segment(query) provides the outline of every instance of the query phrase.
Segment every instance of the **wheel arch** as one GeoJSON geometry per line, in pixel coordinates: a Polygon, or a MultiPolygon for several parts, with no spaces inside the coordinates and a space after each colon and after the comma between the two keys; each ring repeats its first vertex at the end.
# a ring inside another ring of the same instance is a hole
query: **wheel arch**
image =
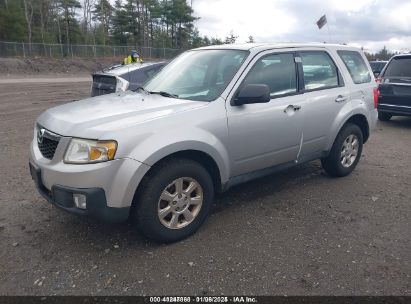
{"type": "Polygon", "coordinates": [[[347,123],[351,123],[356,125],[361,129],[363,136],[363,143],[366,143],[368,140],[370,133],[370,129],[367,118],[362,114],[355,114],[345,121],[345,122],[341,128],[345,126],[347,123]]]}
{"type": "Polygon", "coordinates": [[[348,115],[343,119],[341,123],[333,128],[335,130],[333,134],[333,137],[330,137],[327,144],[327,149],[324,151],[327,151],[327,155],[331,149],[338,135],[343,128],[347,123],[352,123],[356,125],[361,129],[363,136],[363,143],[364,143],[368,140],[370,133],[370,127],[366,116],[362,113],[352,113],[351,111],[350,115],[348,115]]]}
{"type": "Polygon", "coordinates": [[[190,149],[175,152],[167,155],[156,161],[151,167],[145,174],[135,190],[133,198],[132,205],[135,205],[141,189],[144,185],[145,177],[147,177],[156,167],[160,166],[163,162],[170,161],[174,159],[187,159],[192,160],[197,162],[204,167],[204,168],[210,175],[213,182],[214,188],[216,192],[220,192],[223,190],[222,185],[222,180],[221,171],[215,159],[209,154],[203,151],[190,149]]]}

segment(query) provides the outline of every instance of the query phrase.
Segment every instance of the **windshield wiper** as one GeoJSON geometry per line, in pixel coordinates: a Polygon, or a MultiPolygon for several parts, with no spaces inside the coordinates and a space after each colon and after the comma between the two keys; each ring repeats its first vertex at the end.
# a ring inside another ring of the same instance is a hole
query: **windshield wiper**
{"type": "Polygon", "coordinates": [[[173,94],[163,91],[153,92],[155,91],[149,91],[150,94],[156,94],[166,97],[174,98],[178,98],[179,96],[175,94],[173,94]]]}

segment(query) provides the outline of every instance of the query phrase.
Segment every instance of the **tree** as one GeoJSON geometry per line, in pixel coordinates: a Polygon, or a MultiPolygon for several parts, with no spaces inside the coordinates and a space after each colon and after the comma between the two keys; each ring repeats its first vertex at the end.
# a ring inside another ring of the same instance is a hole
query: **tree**
{"type": "Polygon", "coordinates": [[[32,34],[32,28],[33,12],[34,14],[32,3],[31,1],[23,0],[24,5],[24,9],[25,17],[27,25],[27,29],[29,48],[29,49],[31,53],[32,34]]]}
{"type": "Polygon", "coordinates": [[[223,43],[228,44],[234,44],[236,41],[238,37],[239,36],[235,36],[233,32],[234,31],[230,31],[229,37],[228,35],[225,39],[225,42],[223,43]]]}
{"type": "Polygon", "coordinates": [[[203,39],[203,44],[204,46],[208,46],[211,45],[211,40],[207,37],[209,36],[204,36],[203,39]]]}
{"type": "Polygon", "coordinates": [[[8,5],[4,7],[0,6],[0,39],[4,41],[23,41],[26,36],[24,25],[25,21],[24,13],[18,1],[11,1],[8,5]]]}
{"type": "Polygon", "coordinates": [[[78,24],[76,17],[76,10],[82,7],[78,0],[57,0],[57,5],[58,11],[62,11],[61,12],[62,19],[65,24],[65,31],[66,29],[65,37],[67,52],[68,54],[70,51],[70,43],[72,43],[74,33],[77,32],[78,24]]]}
{"type": "Polygon", "coordinates": [[[253,37],[253,36],[250,35],[248,38],[248,41],[245,43],[254,43],[255,41],[253,37]]]}
{"type": "Polygon", "coordinates": [[[116,0],[114,6],[112,20],[112,34],[113,42],[117,44],[127,44],[129,34],[126,30],[127,26],[128,26],[127,21],[127,13],[123,6],[121,1],[120,0],[116,0]]]}
{"type": "MultiPolygon", "coordinates": [[[[187,0],[114,0],[87,0],[0,0],[0,39],[8,41],[26,41],[30,43],[40,42],[44,43],[61,43],[61,53],[68,55],[71,51],[71,44],[82,42],[86,43],[129,45],[138,48],[150,46],[156,48],[172,48],[185,49],[213,44],[234,43],[238,37],[231,32],[225,40],[215,37],[202,36],[194,25],[194,21],[199,18],[194,16],[194,11],[187,0]]],[[[48,48],[44,47],[44,53],[47,54],[48,48]]]]}
{"type": "Polygon", "coordinates": [[[98,1],[94,8],[93,13],[93,20],[97,21],[101,24],[102,28],[102,32],[103,44],[104,46],[109,38],[109,29],[112,17],[113,9],[113,8],[108,0],[98,0],[98,1]]]}
{"type": "Polygon", "coordinates": [[[375,54],[375,58],[379,60],[389,60],[394,54],[388,51],[385,45],[384,45],[383,49],[382,49],[378,52],[375,54]]]}
{"type": "Polygon", "coordinates": [[[225,43],[221,40],[222,39],[216,37],[212,37],[211,40],[211,45],[221,45],[225,43]]]}
{"type": "Polygon", "coordinates": [[[95,0],[83,0],[82,9],[83,7],[83,20],[82,25],[83,31],[85,38],[85,42],[86,44],[88,43],[90,28],[91,30],[92,12],[93,8],[95,4],[95,0]]]}

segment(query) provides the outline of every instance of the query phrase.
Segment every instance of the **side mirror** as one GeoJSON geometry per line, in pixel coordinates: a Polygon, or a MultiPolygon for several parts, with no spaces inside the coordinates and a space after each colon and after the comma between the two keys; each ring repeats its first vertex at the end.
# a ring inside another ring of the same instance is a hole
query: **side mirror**
{"type": "Polygon", "coordinates": [[[236,106],[244,105],[245,104],[266,103],[270,101],[270,90],[268,85],[264,84],[247,84],[238,91],[231,103],[231,105],[236,106]]]}

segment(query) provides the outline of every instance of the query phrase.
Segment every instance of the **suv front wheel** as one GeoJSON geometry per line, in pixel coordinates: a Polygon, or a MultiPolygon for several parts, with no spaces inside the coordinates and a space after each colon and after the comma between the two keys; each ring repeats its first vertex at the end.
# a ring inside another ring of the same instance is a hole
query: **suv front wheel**
{"type": "Polygon", "coordinates": [[[169,243],[181,240],[193,234],[201,225],[207,217],[214,194],[214,189],[212,180],[208,172],[203,166],[196,162],[188,159],[172,159],[158,165],[152,169],[144,179],[141,185],[141,189],[138,193],[132,213],[133,219],[138,229],[147,237],[161,243],[169,243]]]}
{"type": "Polygon", "coordinates": [[[341,177],[349,175],[355,168],[361,156],[363,144],[363,135],[361,129],[355,124],[348,123],[342,128],[337,137],[328,156],[322,160],[322,165],[324,169],[330,176],[341,177]]]}

